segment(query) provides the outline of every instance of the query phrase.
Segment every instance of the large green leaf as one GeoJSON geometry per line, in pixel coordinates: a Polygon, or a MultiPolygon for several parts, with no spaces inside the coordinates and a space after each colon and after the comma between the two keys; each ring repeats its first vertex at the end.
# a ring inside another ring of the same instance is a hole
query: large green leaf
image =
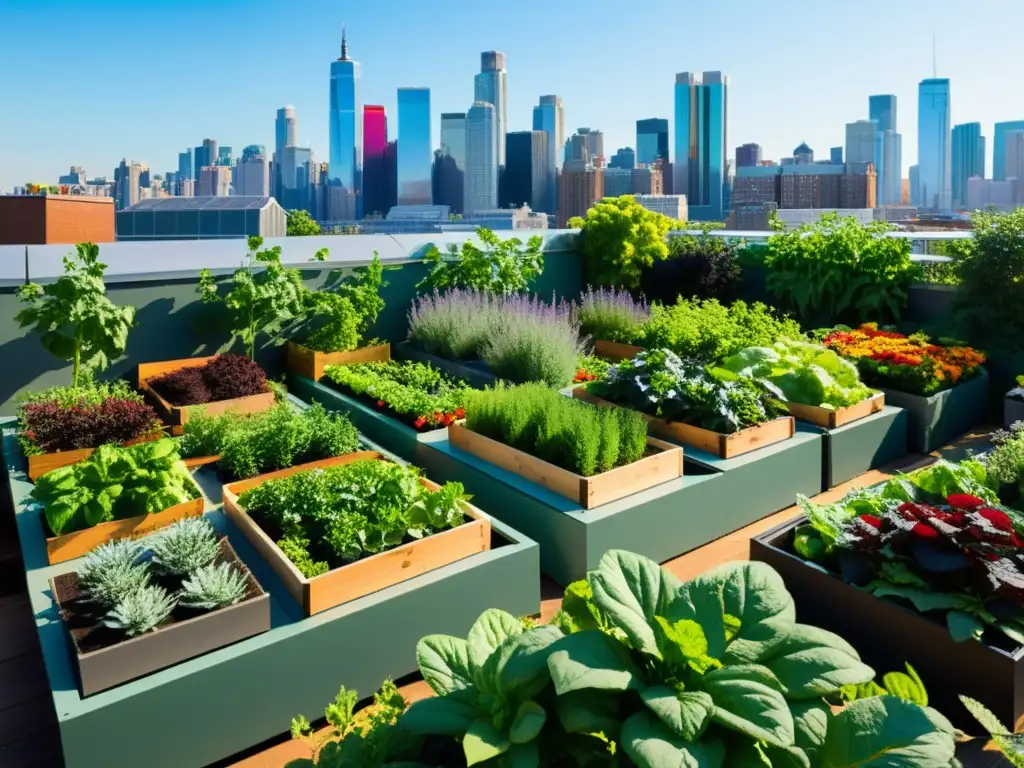
{"type": "Polygon", "coordinates": [[[525,701],[518,709],[512,724],[509,728],[509,739],[512,744],[526,744],[537,738],[547,720],[547,713],[541,705],[533,701],[525,701]]]}
{"type": "Polygon", "coordinates": [[[805,754],[810,760],[812,765],[816,765],[818,755],[825,741],[830,714],[830,707],[820,700],[790,702],[790,710],[794,720],[795,734],[795,746],[805,754]]]}
{"type": "Polygon", "coordinates": [[[675,735],[649,712],[643,711],[630,716],[622,725],[621,745],[625,753],[638,768],[722,768],[725,756],[725,749],[721,742],[714,739],[707,739],[697,742],[689,742],[675,735]]]}
{"type": "Polygon", "coordinates": [[[588,576],[594,596],[594,602],[615,627],[622,630],[633,648],[655,657],[659,656],[653,625],[655,614],[666,615],[668,607],[681,587],[677,579],[653,561],[635,554],[619,550],[611,550],[602,557],[597,570],[592,572],[588,576]]]}
{"type": "Polygon", "coordinates": [[[459,638],[442,635],[429,635],[419,641],[416,648],[416,658],[421,673],[436,695],[442,695],[471,686],[473,681],[470,669],[467,642],[459,638]]]}
{"type": "Polygon", "coordinates": [[[946,720],[934,710],[920,707],[892,696],[879,696],[855,701],[830,719],[821,755],[821,768],[948,768],[955,752],[952,728],[946,720]]]}
{"type": "Polygon", "coordinates": [[[544,625],[507,638],[490,657],[484,667],[484,673],[494,691],[510,698],[525,699],[533,698],[548,684],[549,676],[547,660],[556,642],[564,638],[563,634],[556,626],[544,625]]]}
{"type": "Polygon", "coordinates": [[[489,718],[481,718],[473,722],[463,738],[463,748],[468,766],[472,766],[498,756],[508,751],[511,745],[509,740],[497,730],[489,718]]]}
{"type": "Polygon", "coordinates": [[[620,699],[616,693],[584,689],[557,696],[556,702],[557,713],[563,729],[567,733],[591,734],[604,732],[610,738],[614,738],[621,724],[618,716],[620,699]]]}
{"type": "Polygon", "coordinates": [[[980,640],[985,629],[985,623],[969,613],[957,610],[950,610],[946,616],[947,626],[952,639],[956,642],[965,642],[969,640],[980,640]]]}
{"type": "Polygon", "coordinates": [[[702,685],[714,700],[713,718],[717,723],[748,736],[755,740],[784,747],[793,745],[795,740],[795,727],[789,705],[783,696],[781,684],[767,668],[755,665],[734,665],[711,672],[703,677],[702,685]]]}
{"type": "Polygon", "coordinates": [[[466,733],[475,720],[482,714],[475,702],[475,696],[471,689],[462,689],[446,695],[426,698],[412,704],[402,716],[401,721],[402,727],[416,734],[430,735],[459,736],[466,733]]]}
{"type": "Polygon", "coordinates": [[[884,584],[879,584],[872,589],[872,593],[878,597],[898,597],[911,602],[918,611],[923,612],[938,610],[950,610],[967,608],[973,603],[972,599],[965,595],[952,593],[931,592],[920,589],[884,584]]]}
{"type": "Polygon", "coordinates": [[[472,668],[482,669],[489,656],[503,641],[509,637],[520,635],[524,630],[522,623],[515,617],[508,613],[497,609],[489,609],[480,616],[469,631],[467,639],[469,661],[472,668]]]}
{"type": "Polygon", "coordinates": [[[641,693],[641,697],[647,707],[675,734],[690,742],[697,740],[705,731],[711,720],[711,715],[714,705],[711,695],[702,691],[685,691],[678,693],[663,684],[646,688],[641,693]]]}
{"type": "Polygon", "coordinates": [[[611,691],[639,690],[643,685],[637,672],[617,641],[598,630],[588,630],[570,635],[557,642],[547,660],[547,664],[556,692],[560,695],[581,689],[593,689],[611,691]]]}
{"type": "Polygon", "coordinates": [[[866,683],[875,677],[874,670],[861,662],[855,650],[838,635],[812,626],[794,624],[763,662],[775,675],[784,688],[785,694],[789,699],[809,699],[835,693],[843,686],[866,683]]]}

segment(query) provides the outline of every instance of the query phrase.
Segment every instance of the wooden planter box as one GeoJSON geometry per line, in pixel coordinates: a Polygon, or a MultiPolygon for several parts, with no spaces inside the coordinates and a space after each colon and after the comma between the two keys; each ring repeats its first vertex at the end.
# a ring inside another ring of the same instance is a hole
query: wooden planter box
{"type": "Polygon", "coordinates": [[[182,459],[188,469],[196,469],[216,463],[221,459],[221,455],[213,455],[211,456],[201,456],[182,459]]]}
{"type": "Polygon", "coordinates": [[[600,340],[596,340],[594,347],[594,355],[601,358],[614,362],[618,362],[625,359],[631,359],[644,350],[644,348],[639,346],[615,342],[600,340]]]}
{"type": "Polygon", "coordinates": [[[904,663],[910,663],[925,682],[929,696],[929,703],[953,721],[954,725],[973,733],[979,728],[957,698],[963,694],[981,701],[1004,723],[1014,723],[1024,712],[1024,647],[1009,652],[974,641],[954,643],[945,624],[918,613],[911,607],[881,599],[848,584],[817,565],[809,563],[790,551],[794,529],[807,520],[801,516],[751,539],[751,559],[767,563],[779,572],[796,603],[797,615],[802,623],[820,627],[839,634],[858,650],[863,659],[881,675],[889,671],[904,671],[904,663]]]}
{"type": "Polygon", "coordinates": [[[285,345],[286,362],[289,372],[317,381],[324,375],[324,367],[328,365],[340,365],[387,361],[391,359],[390,343],[360,348],[350,351],[326,353],[312,350],[289,340],[285,345]]]}
{"type": "MultiPolygon", "coordinates": [[[[116,539],[142,537],[170,525],[180,519],[202,515],[204,511],[205,500],[199,487],[193,480],[193,484],[198,495],[196,499],[173,506],[159,512],[106,522],[81,530],[46,539],[47,558],[51,565],[84,556],[97,547],[116,539]]],[[[45,532],[49,532],[44,513],[40,511],[40,519],[45,532]]]]}
{"type": "MultiPolygon", "coordinates": [[[[640,413],[648,423],[650,432],[660,438],[695,448],[723,459],[730,459],[791,438],[796,431],[793,416],[783,417],[729,434],[725,434],[640,413]]],[[[573,397],[603,407],[621,407],[588,393],[582,386],[572,390],[573,397]]]]}
{"type": "Polygon", "coordinates": [[[139,365],[138,376],[138,387],[151,401],[161,418],[170,426],[173,435],[181,435],[191,413],[201,409],[205,415],[214,416],[230,411],[242,414],[254,413],[270,409],[276,401],[273,391],[243,397],[186,406],[173,406],[162,397],[148,384],[149,380],[165,374],[185,368],[200,367],[215,359],[216,356],[192,358],[154,363],[143,363],[139,365]]]}
{"type": "MultiPolygon", "coordinates": [[[[234,551],[225,538],[222,542],[230,552],[236,567],[242,567],[259,594],[227,607],[202,614],[104,648],[84,653],[78,650],[70,629],[66,627],[79,679],[79,689],[83,698],[270,630],[270,598],[234,551]]],[[[60,602],[56,579],[52,577],[49,584],[59,609],[63,608],[60,602]]]]}
{"type": "Polygon", "coordinates": [[[983,369],[980,375],[962,384],[928,397],[919,396],[879,387],[889,405],[902,408],[907,412],[909,422],[908,447],[912,452],[929,453],[951,442],[972,428],[986,422],[988,410],[988,373],[983,369]]]}
{"type": "Polygon", "coordinates": [[[585,509],[591,509],[626,497],[660,484],[683,476],[683,453],[682,448],[648,437],[648,446],[656,452],[636,462],[589,477],[579,475],[468,429],[460,424],[453,424],[448,426],[448,438],[452,446],[529,480],[577,503],[585,509]]]}
{"type": "MultiPolygon", "coordinates": [[[[357,561],[312,578],[305,577],[281,551],[274,541],[262,530],[239,503],[239,495],[269,480],[286,477],[306,470],[339,466],[363,459],[387,460],[377,451],[363,451],[292,467],[223,486],[224,508],[228,516],[263,557],[282,581],[286,589],[301,606],[306,617],[365,596],[478,553],[488,551],[491,544],[491,522],[474,506],[465,503],[464,510],[470,521],[459,526],[357,561]]],[[[439,487],[422,477],[421,482],[431,490],[439,487]]]]}
{"type": "MultiPolygon", "coordinates": [[[[53,470],[78,463],[89,458],[96,449],[92,448],[86,448],[27,456],[27,473],[30,480],[34,482],[41,476],[53,470]]],[[[164,433],[160,431],[144,435],[123,445],[129,446],[154,441],[165,437],[164,433]]]]}
{"type": "Polygon", "coordinates": [[[786,404],[792,416],[801,421],[807,422],[826,429],[834,429],[882,411],[885,404],[885,396],[881,392],[853,405],[832,410],[800,403],[788,402],[786,404]]]}

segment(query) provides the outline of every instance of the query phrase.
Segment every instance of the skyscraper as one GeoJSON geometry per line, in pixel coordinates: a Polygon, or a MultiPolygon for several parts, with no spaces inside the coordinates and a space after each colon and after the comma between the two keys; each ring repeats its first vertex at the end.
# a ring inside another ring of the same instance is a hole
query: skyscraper
{"type": "Polygon", "coordinates": [[[911,206],[920,206],[920,189],[919,166],[915,164],[909,167],[908,174],[909,200],[911,206]]]}
{"type": "Polygon", "coordinates": [[[952,131],[951,144],[951,184],[952,204],[954,208],[961,209],[967,206],[967,181],[974,176],[985,178],[985,138],[981,133],[982,127],[979,122],[955,125],[952,131]]]}
{"type": "Polygon", "coordinates": [[[266,157],[266,150],[264,145],[257,145],[253,144],[245,147],[242,152],[241,161],[244,162],[256,156],[262,156],[266,157]]]}
{"type": "Polygon", "coordinates": [[[868,119],[846,124],[845,157],[847,163],[875,163],[875,146],[876,140],[875,136],[878,131],[878,125],[876,121],[868,119]]]}
{"type": "Polygon", "coordinates": [[[1017,179],[1019,183],[1024,180],[1024,129],[1006,132],[1005,137],[1005,164],[1004,164],[1006,179],[1017,179]]]}
{"type": "Polygon", "coordinates": [[[186,180],[190,180],[193,178],[192,155],[192,148],[178,154],[178,174],[181,181],[186,180]]]}
{"type": "Polygon", "coordinates": [[[667,119],[650,118],[636,121],[637,145],[637,162],[641,165],[650,165],[656,163],[659,158],[665,162],[669,161],[669,128],[667,119]]]}
{"type": "Polygon", "coordinates": [[[432,168],[433,150],[431,136],[430,105],[430,88],[406,88],[398,88],[397,205],[427,205],[431,204],[432,168]]]}
{"type": "MultiPolygon", "coordinates": [[[[466,138],[465,142],[466,162],[464,189],[464,213],[470,213],[481,210],[490,210],[498,207],[498,170],[496,137],[494,123],[496,118],[494,105],[488,102],[476,101],[466,114],[466,138]]],[[[401,138],[399,142],[400,164],[401,162],[401,138]]]]}
{"type": "Polygon", "coordinates": [[[200,170],[204,167],[215,165],[219,155],[218,144],[216,140],[207,138],[203,140],[202,145],[195,147],[193,154],[193,179],[198,182],[199,178],[200,170]]]}
{"type": "Polygon", "coordinates": [[[557,171],[560,165],[559,160],[564,141],[564,118],[561,98],[556,95],[545,95],[540,97],[539,104],[533,108],[533,130],[544,130],[548,136],[548,150],[549,154],[548,169],[547,197],[541,209],[546,212],[553,212],[557,207],[557,171]]]}
{"type": "Polygon", "coordinates": [[[704,72],[700,80],[694,74],[686,72],[675,75],[675,122],[674,193],[687,195],[690,219],[718,221],[725,219],[724,201],[727,161],[727,78],[720,72],[704,72]]]}
{"type": "Polygon", "coordinates": [[[878,131],[897,131],[897,100],[895,95],[887,94],[883,95],[869,95],[869,119],[876,121],[878,131]]]}
{"type": "Polygon", "coordinates": [[[232,186],[236,195],[265,197],[270,195],[269,170],[269,163],[263,147],[256,145],[252,145],[243,149],[243,156],[234,168],[232,176],[232,186]]]}
{"type": "Polygon", "coordinates": [[[230,194],[232,175],[230,166],[212,165],[201,168],[199,175],[197,197],[226,196],[230,194]]]}
{"type": "Polygon", "coordinates": [[[1003,180],[1007,179],[1006,170],[1006,137],[1008,133],[1013,131],[1024,130],[1024,120],[995,123],[993,143],[993,180],[1003,180]]]}
{"type": "Polygon", "coordinates": [[[604,167],[604,156],[603,133],[597,130],[584,127],[579,129],[567,140],[565,148],[565,160],[581,160],[596,167],[604,167]]]}
{"type": "Polygon", "coordinates": [[[216,165],[231,167],[233,163],[233,148],[229,146],[220,146],[218,150],[218,154],[216,162],[216,165]]]}
{"type": "Polygon", "coordinates": [[[619,149],[609,162],[609,167],[620,169],[632,169],[636,167],[636,154],[633,149],[629,147],[619,149]]]}
{"type": "Polygon", "coordinates": [[[385,216],[390,206],[387,195],[387,170],[385,166],[385,157],[388,140],[387,120],[385,107],[378,105],[364,105],[363,112],[363,185],[362,192],[364,214],[385,216]]]}
{"type": "Polygon", "coordinates": [[[762,149],[760,145],[755,143],[748,143],[737,147],[735,152],[736,168],[745,167],[756,166],[760,165],[762,157],[762,149]]]}
{"type": "Polygon", "coordinates": [[[500,201],[501,207],[519,207],[526,205],[535,210],[542,210],[547,193],[547,163],[548,159],[547,132],[538,130],[507,133],[507,146],[506,164],[502,178],[500,201]]]}
{"type": "Polygon", "coordinates": [[[588,209],[604,197],[604,169],[596,168],[582,160],[567,160],[558,181],[558,203],[557,222],[559,227],[566,227],[569,219],[576,216],[585,216],[588,209]]]}
{"type": "Polygon", "coordinates": [[[120,210],[128,207],[138,202],[140,198],[141,175],[144,167],[136,161],[130,161],[124,158],[114,172],[114,185],[116,209],[120,210]]]}
{"type": "Polygon", "coordinates": [[[830,148],[830,164],[834,164],[836,165],[843,164],[844,158],[843,147],[834,147],[830,148]]]}
{"type": "Polygon", "coordinates": [[[434,204],[447,205],[452,213],[458,214],[463,212],[465,196],[466,146],[466,113],[443,113],[441,116],[440,147],[435,154],[434,183],[434,204]]]}
{"type": "Polygon", "coordinates": [[[294,107],[290,105],[277,109],[277,114],[275,122],[275,152],[279,154],[285,147],[294,146],[298,146],[298,125],[294,107]]]}
{"type": "Polygon", "coordinates": [[[902,165],[902,135],[893,130],[879,131],[875,135],[875,157],[874,161],[877,187],[876,194],[877,205],[881,207],[899,204],[901,197],[902,165]]]}
{"type": "Polygon", "coordinates": [[[276,194],[279,204],[287,210],[305,210],[315,217],[317,213],[312,196],[312,174],[313,176],[311,149],[299,147],[284,147],[277,163],[281,184],[276,194]]]}
{"type": "Polygon", "coordinates": [[[505,165],[505,134],[508,129],[507,110],[507,76],[505,60],[505,53],[490,51],[481,53],[481,72],[475,76],[475,101],[491,103],[495,108],[495,124],[498,165],[505,165]]]}
{"type": "Polygon", "coordinates": [[[793,157],[793,165],[810,165],[814,163],[814,151],[804,141],[793,150],[792,159],[793,157]]]}
{"type": "Polygon", "coordinates": [[[361,115],[361,65],[349,58],[346,31],[342,31],[341,56],[330,67],[329,159],[327,187],[327,215],[330,220],[349,220],[362,218],[362,201],[360,195],[362,186],[363,138],[361,115]]]}
{"type": "Polygon", "coordinates": [[[951,207],[951,179],[950,156],[951,152],[950,109],[950,82],[948,78],[931,78],[920,81],[919,88],[918,128],[918,171],[919,205],[924,208],[939,211],[948,211],[951,207]]]}

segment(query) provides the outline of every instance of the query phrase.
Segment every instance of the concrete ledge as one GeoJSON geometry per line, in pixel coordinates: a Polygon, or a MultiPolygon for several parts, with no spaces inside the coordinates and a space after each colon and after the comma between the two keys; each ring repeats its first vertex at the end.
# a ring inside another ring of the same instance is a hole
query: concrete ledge
{"type": "Polygon", "coordinates": [[[908,422],[907,414],[903,409],[886,405],[882,411],[834,429],[823,429],[801,423],[805,427],[819,430],[823,437],[822,491],[826,491],[858,476],[897,459],[907,454],[908,422]]]}
{"type": "Polygon", "coordinates": [[[879,388],[885,395],[887,404],[904,409],[908,417],[908,447],[912,452],[929,453],[945,445],[974,427],[985,422],[988,410],[988,373],[983,369],[981,374],[970,381],[928,397],[913,395],[889,389],[879,388]]]}

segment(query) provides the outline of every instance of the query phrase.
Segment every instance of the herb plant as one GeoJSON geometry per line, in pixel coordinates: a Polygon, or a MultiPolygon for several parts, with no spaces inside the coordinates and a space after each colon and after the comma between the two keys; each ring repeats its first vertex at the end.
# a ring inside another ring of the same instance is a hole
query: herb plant
{"type": "Polygon", "coordinates": [[[194,570],[189,577],[183,580],[179,600],[182,606],[203,610],[216,610],[237,603],[244,597],[248,587],[248,577],[229,563],[222,562],[216,565],[210,564],[194,570]]]}
{"type": "Polygon", "coordinates": [[[310,470],[267,481],[241,495],[240,505],[277,540],[287,540],[286,554],[306,576],[322,572],[321,561],[333,568],[460,524],[464,521],[462,504],[469,498],[460,483],[447,483],[436,491],[428,490],[419,480],[419,470],[380,460],[358,460],[341,466],[310,470]],[[296,556],[302,547],[308,547],[309,558],[296,556]]]}
{"type": "Polygon", "coordinates": [[[354,365],[326,366],[324,372],[327,383],[362,398],[400,418],[418,430],[429,430],[445,426],[464,416],[465,400],[470,390],[463,382],[454,380],[443,372],[428,364],[408,361],[386,361],[354,365]]]}
{"type": "Polygon", "coordinates": [[[667,349],[640,352],[635,358],[613,365],[605,376],[586,385],[587,390],[597,396],[613,403],[670,421],[675,421],[727,434],[771,420],[787,412],[775,393],[757,380],[736,377],[727,379],[720,378],[693,359],[683,359],[667,349]]]}
{"type": "Polygon", "coordinates": [[[243,397],[270,391],[265,372],[253,361],[243,356],[228,353],[220,355],[201,366],[182,368],[151,379],[147,383],[173,406],[188,406],[243,397]]]}
{"type": "Polygon", "coordinates": [[[199,491],[178,454],[176,441],[170,438],[123,448],[110,445],[101,446],[85,461],[50,471],[38,478],[31,494],[32,498],[41,504],[50,531],[56,536],[88,528],[104,522],[157,512],[198,497],[199,491]]]}
{"type": "Polygon", "coordinates": [[[183,576],[197,571],[211,564],[219,555],[219,543],[215,531],[204,518],[184,518],[151,537],[149,548],[152,554],[152,562],[158,572],[176,576],[183,576]]]}
{"type": "Polygon", "coordinates": [[[590,287],[582,294],[575,314],[581,333],[593,339],[631,344],[635,342],[640,334],[642,326],[650,319],[651,311],[644,298],[635,300],[630,293],[622,289],[610,288],[595,289],[590,287]]]}
{"type": "MultiPolygon", "coordinates": [[[[352,275],[343,277],[340,271],[332,272],[318,291],[304,291],[302,296],[304,308],[296,324],[287,331],[292,340],[310,349],[322,352],[338,352],[352,350],[358,346],[384,306],[379,290],[388,284],[383,280],[383,267],[376,250],[370,265],[356,269],[352,275]]],[[[320,249],[315,260],[324,261],[328,258],[327,249],[320,249]]]]}
{"type": "Polygon", "coordinates": [[[983,458],[989,477],[989,484],[998,489],[1009,487],[1009,491],[1019,497],[1024,491],[1024,423],[1018,421],[1007,431],[1001,431],[993,435],[992,440],[995,447],[983,458]]]}
{"type": "Polygon", "coordinates": [[[590,476],[637,461],[646,454],[647,423],[635,412],[617,408],[605,409],[565,397],[541,384],[527,384],[514,387],[499,387],[470,395],[466,409],[466,428],[580,475],[590,476]]]}
{"type": "Polygon", "coordinates": [[[105,626],[122,631],[129,637],[141,635],[154,630],[170,616],[176,604],[175,598],[162,587],[155,585],[145,585],[123,596],[107,615],[104,621],[105,626]]]}
{"type": "Polygon", "coordinates": [[[482,249],[468,239],[460,245],[450,244],[445,255],[434,245],[424,257],[424,263],[430,266],[430,272],[416,287],[421,290],[442,292],[454,288],[476,290],[493,295],[504,296],[527,290],[531,284],[543,271],[543,238],[537,235],[530,237],[525,246],[519,238],[502,239],[489,229],[478,227],[475,234],[482,244],[482,249]]]}
{"type": "Polygon", "coordinates": [[[107,298],[103,277],[107,265],[99,262],[99,247],[91,243],[81,243],[76,246],[76,254],[63,257],[64,274],[54,282],[44,286],[29,282],[17,290],[18,299],[26,306],[14,316],[20,328],[29,328],[40,334],[43,347],[57,359],[72,362],[72,386],[77,387],[84,383],[83,374],[102,370],[124,353],[129,331],[135,319],[135,307],[118,307],[107,298]]]}

